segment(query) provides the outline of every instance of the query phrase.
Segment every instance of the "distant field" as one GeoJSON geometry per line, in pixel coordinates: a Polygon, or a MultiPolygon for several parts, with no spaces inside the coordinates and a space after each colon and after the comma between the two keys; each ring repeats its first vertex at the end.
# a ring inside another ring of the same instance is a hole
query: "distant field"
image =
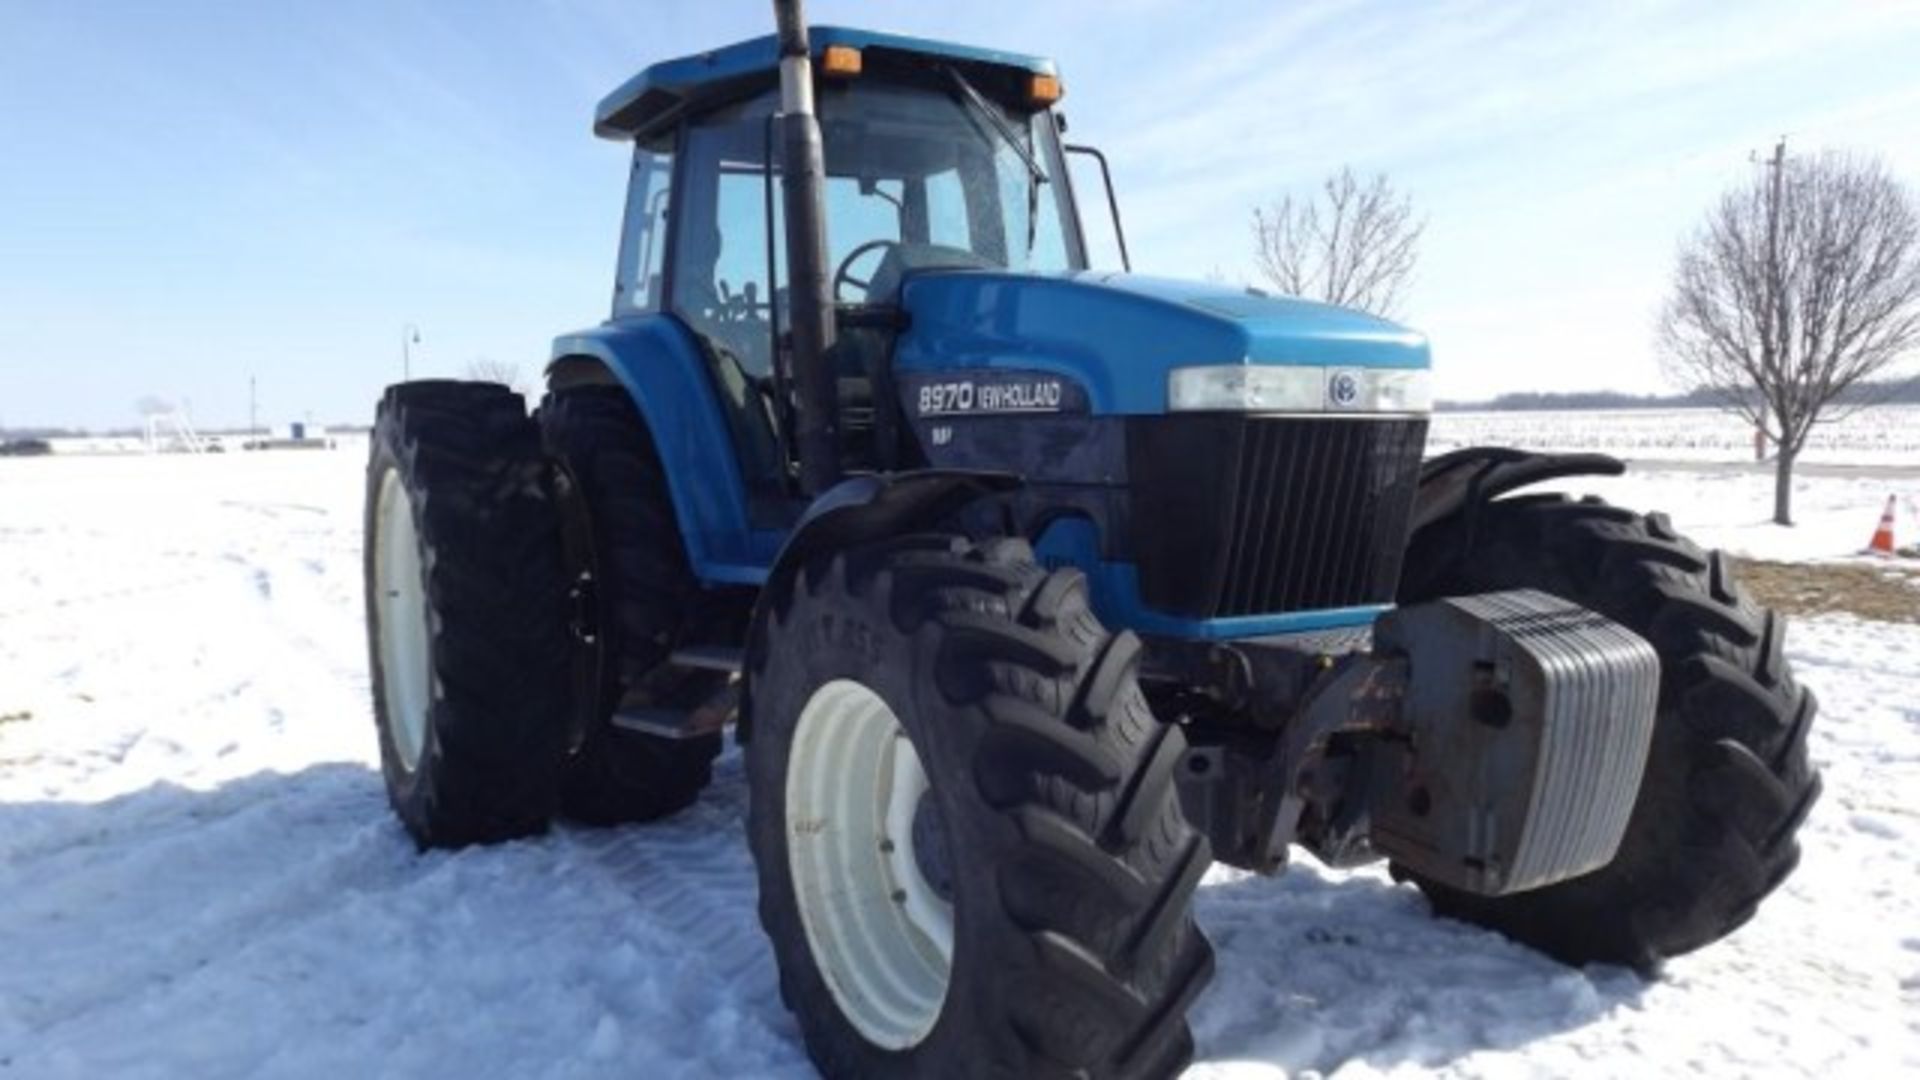
{"type": "MultiPolygon", "coordinates": [[[[1684,409],[1467,412],[1435,413],[1428,446],[1433,454],[1469,445],[1498,444],[1530,449],[1604,451],[1630,458],[1669,460],[1734,461],[1753,460],[1753,430],[1737,418],[1713,409],[1684,409]]],[[[1835,464],[1920,465],[1920,406],[1902,405],[1865,408],[1839,421],[1815,429],[1802,460],[1835,464]]]]}
{"type": "MultiPolygon", "coordinates": [[[[1753,461],[1753,432],[1736,418],[1710,408],[1444,412],[1434,415],[1427,451],[1435,454],[1470,445],[1503,445],[1542,450],[1587,450],[1609,452],[1629,459],[1740,462],[1753,461]]],[[[1863,409],[1842,420],[1816,428],[1803,461],[1833,464],[1920,466],[1920,405],[1895,405],[1863,409]]],[[[51,439],[56,454],[100,454],[143,453],[144,441],[133,436],[51,439]]],[[[342,432],[331,436],[342,448],[360,446],[361,433],[342,432]]],[[[206,441],[236,450],[243,436],[210,436],[206,441]]]]}
{"type": "MultiPolygon", "coordinates": [[[[56,437],[48,440],[52,453],[62,455],[111,455],[144,454],[149,452],[147,441],[141,436],[103,435],[56,437]]],[[[285,448],[286,438],[284,433],[263,433],[250,435],[242,433],[213,433],[199,436],[203,447],[207,452],[221,453],[240,450],[251,441],[262,439],[280,440],[279,448],[285,448]]],[[[323,449],[329,441],[338,446],[345,441],[360,446],[365,437],[364,432],[346,431],[336,434],[315,426],[302,449],[323,449]]],[[[187,446],[178,436],[170,433],[162,436],[160,446],[165,452],[187,452],[187,446]]]]}

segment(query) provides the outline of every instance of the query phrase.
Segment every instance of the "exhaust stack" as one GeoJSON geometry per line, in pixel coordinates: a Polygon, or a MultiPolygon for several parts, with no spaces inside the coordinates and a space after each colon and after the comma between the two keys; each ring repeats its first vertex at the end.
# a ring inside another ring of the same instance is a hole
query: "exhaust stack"
{"type": "Polygon", "coordinates": [[[824,223],[824,165],[822,137],[815,113],[810,49],[801,0],[774,0],[778,37],[781,107],[775,119],[783,162],[781,181],[785,222],[788,278],[789,364],[796,419],[795,441],[800,463],[802,489],[809,495],[817,495],[839,480],[837,383],[827,355],[835,340],[834,302],[829,278],[824,223]]]}

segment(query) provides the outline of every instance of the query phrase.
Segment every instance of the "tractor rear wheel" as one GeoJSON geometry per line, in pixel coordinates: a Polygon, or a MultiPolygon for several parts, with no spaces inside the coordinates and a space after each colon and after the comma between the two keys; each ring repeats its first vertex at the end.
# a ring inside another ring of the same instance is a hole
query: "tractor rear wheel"
{"type": "Polygon", "coordinates": [[[798,1017],[811,1057],[826,1075],[1167,1076],[1179,1071],[1193,1051],[1184,1013],[1211,973],[1212,952],[1190,917],[1191,896],[1211,860],[1207,841],[1186,823],[1172,782],[1186,742],[1180,728],[1155,721],[1135,681],[1138,638],[1107,633],[1090,612],[1081,574],[1040,570],[1025,542],[921,537],[888,541],[816,559],[772,597],[748,653],[750,839],[759,875],[760,913],[778,959],[782,997],[798,1017]]]}
{"type": "Polygon", "coordinates": [[[364,566],[373,696],[386,789],[396,814],[421,846],[448,847],[507,839],[542,831],[552,815],[569,701],[566,592],[559,527],[538,435],[519,395],[495,384],[425,381],[389,387],[378,408],[369,461],[364,566]]]}
{"type": "Polygon", "coordinates": [[[590,518],[594,588],[598,603],[598,639],[587,646],[600,650],[595,686],[586,687],[588,713],[581,742],[562,767],[562,812],[577,821],[600,825],[656,820],[691,805],[711,780],[712,763],[722,748],[719,733],[680,740],[618,729],[609,721],[625,695],[639,687],[650,707],[674,708],[699,706],[720,689],[727,676],[712,671],[663,671],[676,640],[686,628],[700,589],[683,550],[664,471],[641,418],[625,388],[590,384],[549,393],[537,416],[547,449],[569,471],[590,518]]]}
{"type": "Polygon", "coordinates": [[[1538,890],[1500,897],[1473,896],[1404,872],[1428,895],[1437,913],[1487,926],[1570,963],[1609,962],[1651,971],[1664,959],[1710,944],[1741,926],[1798,863],[1797,831],[1820,789],[1818,775],[1808,761],[1806,738],[1816,707],[1811,693],[1796,684],[1783,653],[1785,620],[1749,599],[1719,552],[1706,552],[1677,534],[1664,514],[1641,515],[1598,501],[1547,495],[1497,501],[1481,508],[1473,521],[1458,517],[1422,531],[1409,550],[1400,598],[1403,603],[1504,589],[1537,588],[1583,605],[1637,632],[1652,644],[1663,666],[1656,724],[1640,793],[1614,862],[1593,873],[1538,890]]]}

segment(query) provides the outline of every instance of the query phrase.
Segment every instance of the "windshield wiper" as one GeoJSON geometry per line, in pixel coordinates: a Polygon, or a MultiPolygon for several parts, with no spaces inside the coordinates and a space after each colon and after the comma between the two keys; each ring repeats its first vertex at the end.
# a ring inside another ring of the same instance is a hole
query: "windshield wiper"
{"type": "Polygon", "coordinates": [[[1012,129],[979,91],[954,68],[949,65],[943,69],[979,115],[985,118],[1002,139],[1019,154],[1034,184],[1045,183],[1048,179],[1042,167],[1027,147],[1022,144],[1012,129]]]}
{"type": "Polygon", "coordinates": [[[1027,195],[1026,254],[1030,257],[1036,240],[1038,209],[1038,187],[1049,179],[1030,149],[1021,142],[1013,130],[979,91],[954,67],[945,66],[944,70],[961,94],[977,115],[984,118],[1001,139],[1019,155],[1028,173],[1027,195]]]}

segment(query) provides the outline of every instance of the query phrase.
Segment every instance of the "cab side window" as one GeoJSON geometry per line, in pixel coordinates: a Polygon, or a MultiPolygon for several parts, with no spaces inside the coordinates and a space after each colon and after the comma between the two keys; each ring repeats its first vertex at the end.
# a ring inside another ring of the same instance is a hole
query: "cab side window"
{"type": "Polygon", "coordinates": [[[783,285],[783,224],[777,190],[770,187],[766,164],[773,96],[765,95],[703,117],[683,127],[674,196],[673,252],[669,275],[671,295],[661,307],[672,312],[698,342],[733,435],[744,480],[751,496],[779,501],[785,493],[785,462],[777,435],[772,367],[775,308],[783,285]]]}
{"type": "Polygon", "coordinates": [[[615,316],[657,310],[663,305],[662,286],[673,170],[672,144],[664,142],[655,147],[637,146],[631,176],[616,278],[613,308],[615,316]]]}
{"type": "Polygon", "coordinates": [[[673,279],[672,309],[710,345],[721,346],[744,371],[755,378],[767,378],[772,368],[771,314],[779,281],[769,282],[768,242],[770,233],[775,245],[773,268],[777,274],[782,254],[783,231],[776,191],[774,219],[768,219],[768,191],[764,162],[768,139],[765,118],[749,117],[737,120],[707,122],[687,130],[673,279]]]}

